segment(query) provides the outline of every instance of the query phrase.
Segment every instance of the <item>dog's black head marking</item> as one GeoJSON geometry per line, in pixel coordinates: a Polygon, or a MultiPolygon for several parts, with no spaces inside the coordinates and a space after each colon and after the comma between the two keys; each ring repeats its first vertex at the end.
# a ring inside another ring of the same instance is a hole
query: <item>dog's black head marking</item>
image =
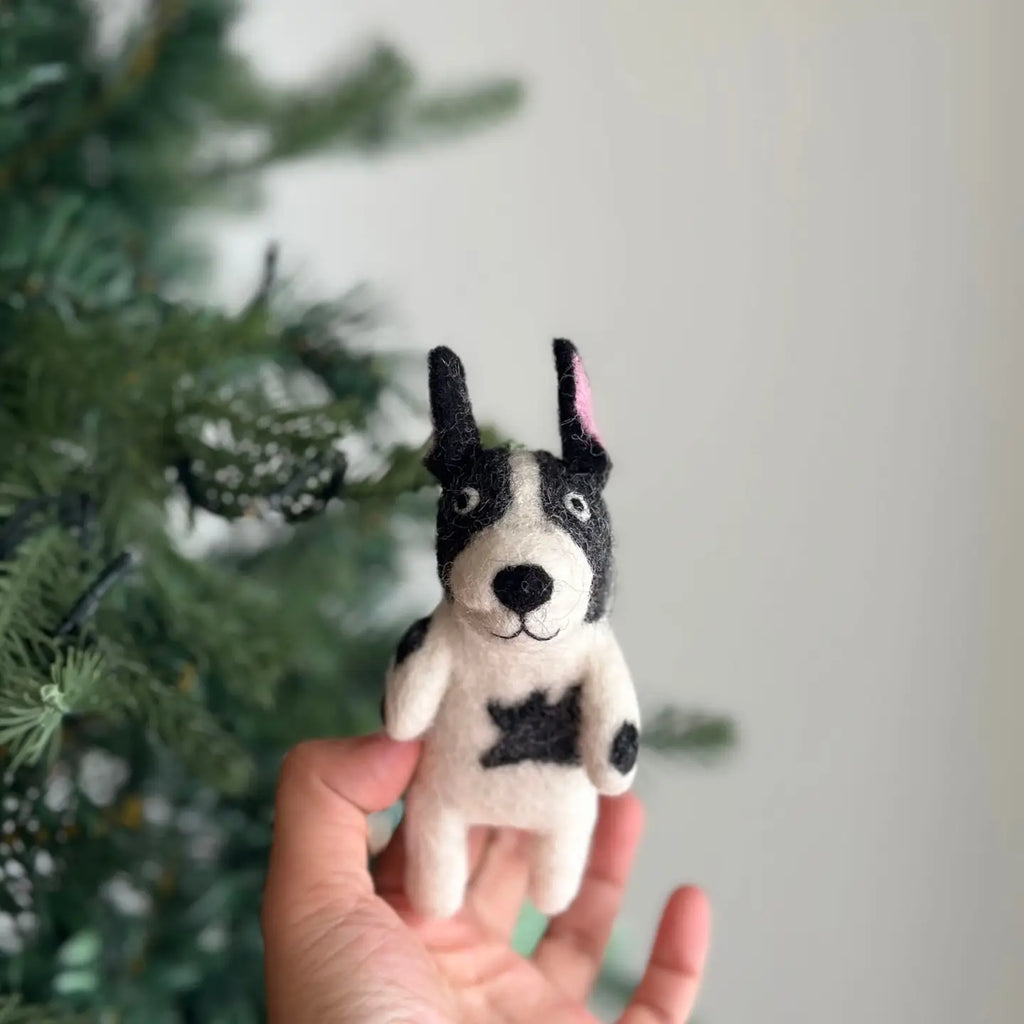
{"type": "Polygon", "coordinates": [[[506,448],[482,449],[473,452],[454,468],[442,490],[438,506],[436,548],[438,573],[446,592],[450,597],[449,584],[450,572],[455,559],[477,534],[498,521],[508,510],[512,502],[510,465],[506,448]],[[473,500],[466,506],[466,491],[472,491],[473,500]]]}
{"type": "Polygon", "coordinates": [[[566,531],[585,554],[593,572],[593,580],[585,621],[594,621],[602,617],[606,609],[612,582],[612,541],[610,520],[600,489],[604,482],[590,473],[573,472],[570,465],[547,452],[535,452],[540,469],[540,492],[542,507],[547,518],[566,531]]]}
{"type": "MultiPolygon", "coordinates": [[[[513,503],[510,448],[484,448],[471,405],[463,362],[448,348],[433,349],[429,356],[430,403],[433,426],[432,443],[424,464],[442,486],[437,517],[437,562],[439,575],[447,596],[452,597],[450,579],[454,561],[476,535],[501,520],[513,503]]],[[[559,339],[554,342],[562,457],[543,451],[533,452],[540,474],[540,502],[547,519],[569,534],[585,555],[594,573],[585,621],[598,620],[606,611],[611,582],[611,531],[608,513],[601,496],[612,465],[595,426],[589,382],[578,353],[570,341],[559,339]]]]}

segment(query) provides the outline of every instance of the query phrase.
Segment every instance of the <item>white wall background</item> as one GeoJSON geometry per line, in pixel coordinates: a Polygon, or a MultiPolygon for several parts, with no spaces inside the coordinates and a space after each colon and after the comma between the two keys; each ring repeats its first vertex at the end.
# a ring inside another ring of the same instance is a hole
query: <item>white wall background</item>
{"type": "Polygon", "coordinates": [[[532,93],[523,115],[497,132],[381,163],[318,161],[273,175],[267,210],[258,220],[218,224],[224,293],[250,288],[265,239],[282,241],[286,267],[327,295],[365,277],[385,287],[397,305],[396,344],[450,344],[465,356],[478,409],[530,444],[555,444],[555,403],[548,342],[557,333],[575,338],[587,357],[602,426],[618,465],[610,493],[620,541],[618,628],[649,706],[667,699],[734,711],[743,727],[743,748],[724,768],[682,771],[648,762],[640,783],[652,820],[625,918],[640,961],[665,891],[679,879],[703,883],[716,905],[716,938],[701,1018],[713,1024],[1017,1023],[1024,1003],[1024,845],[1021,665],[1020,426],[1022,213],[1020,81],[1012,73],[1024,20],[1013,0],[690,0],[516,2],[512,0],[262,0],[253,4],[239,41],[279,78],[303,78],[374,33],[405,46],[433,83],[490,71],[520,72],[532,93]]]}

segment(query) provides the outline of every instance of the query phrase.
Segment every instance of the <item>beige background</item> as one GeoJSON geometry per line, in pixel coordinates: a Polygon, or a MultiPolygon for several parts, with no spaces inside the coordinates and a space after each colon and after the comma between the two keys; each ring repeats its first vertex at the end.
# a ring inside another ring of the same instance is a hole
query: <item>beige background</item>
{"type": "Polygon", "coordinates": [[[653,819],[625,918],[641,959],[665,891],[678,878],[704,883],[716,904],[716,941],[701,1019],[716,1024],[1016,1023],[1024,1003],[1024,835],[1020,613],[1024,498],[1020,486],[1022,158],[1017,60],[1024,19],[1014,2],[892,1],[527,0],[264,0],[254,4],[240,39],[278,77],[303,78],[373,32],[406,46],[433,83],[493,70],[522,73],[532,90],[525,114],[499,132],[381,164],[317,161],[274,175],[267,212],[255,221],[219,224],[222,292],[239,297],[250,285],[266,237],[282,240],[287,268],[324,292],[366,277],[392,295],[397,326],[385,343],[421,347],[447,342],[464,354],[478,408],[529,443],[554,444],[554,390],[547,343],[557,333],[576,339],[588,360],[601,424],[618,465],[609,497],[617,517],[621,569],[617,624],[649,707],[668,699],[735,712],[743,728],[743,747],[727,766],[704,771],[646,762],[639,783],[653,819]]]}

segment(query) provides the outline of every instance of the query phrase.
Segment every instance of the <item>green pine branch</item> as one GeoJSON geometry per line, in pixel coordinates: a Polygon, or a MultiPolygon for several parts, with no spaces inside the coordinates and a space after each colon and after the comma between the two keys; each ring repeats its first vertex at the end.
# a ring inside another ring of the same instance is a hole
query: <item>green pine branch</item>
{"type": "Polygon", "coordinates": [[[8,996],[0,995],[0,1024],[86,1024],[86,1016],[53,1006],[30,1005],[23,1002],[19,996],[8,996]]]}
{"type": "Polygon", "coordinates": [[[354,68],[299,90],[271,90],[250,75],[245,67],[236,68],[232,90],[216,110],[234,128],[259,128],[264,136],[255,153],[239,158],[223,157],[196,171],[196,180],[201,183],[221,185],[279,162],[345,146],[364,151],[459,136],[510,115],[522,102],[522,87],[516,80],[498,79],[425,99],[416,95],[416,77],[409,62],[390,46],[378,45],[354,68]]]}
{"type": "Polygon", "coordinates": [[[0,563],[0,669],[6,678],[25,668],[34,650],[47,645],[49,638],[47,616],[51,603],[48,597],[58,584],[65,570],[68,554],[68,545],[65,537],[57,530],[52,528],[23,541],[15,558],[0,563]]]}
{"type": "Polygon", "coordinates": [[[734,722],[728,717],[701,712],[687,711],[669,705],[659,710],[644,727],[641,740],[645,747],[667,755],[682,756],[701,761],[709,761],[725,753],[737,743],[737,730],[734,722]]]}
{"type": "MultiPolygon", "coordinates": [[[[24,148],[14,152],[8,160],[0,164],[0,191],[8,188],[22,176],[49,157],[66,148],[99,123],[152,72],[158,61],[161,46],[185,8],[181,0],[153,0],[147,24],[117,72],[99,93],[67,119],[60,122],[46,134],[30,140],[24,148]]],[[[12,106],[39,85],[60,82],[64,76],[57,63],[47,63],[33,67],[22,81],[12,86],[5,97],[8,106],[12,106]]]]}
{"type": "Polygon", "coordinates": [[[125,702],[137,720],[153,732],[197,778],[228,794],[238,794],[244,791],[253,780],[254,766],[249,753],[238,740],[231,736],[201,702],[188,684],[192,677],[187,667],[175,687],[154,678],[145,666],[129,663],[125,668],[120,684],[125,702]]]}
{"type": "Polygon", "coordinates": [[[102,657],[95,651],[72,650],[57,652],[51,667],[51,682],[30,689],[23,684],[10,687],[0,697],[0,746],[7,747],[10,768],[15,769],[26,762],[32,764],[54,756],[60,740],[60,730],[66,715],[90,709],[91,699],[103,686],[107,668],[102,657]]]}

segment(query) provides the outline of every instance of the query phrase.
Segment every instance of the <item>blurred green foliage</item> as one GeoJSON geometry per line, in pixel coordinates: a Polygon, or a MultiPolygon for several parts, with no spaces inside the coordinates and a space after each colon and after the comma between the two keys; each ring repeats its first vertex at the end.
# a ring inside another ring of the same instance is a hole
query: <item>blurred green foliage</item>
{"type": "Polygon", "coordinates": [[[427,483],[417,450],[388,443],[379,429],[383,402],[399,400],[396,363],[361,344],[375,314],[360,293],[302,306],[276,282],[275,252],[255,253],[253,301],[233,312],[192,299],[206,256],[183,232],[185,217],[206,204],[253,204],[265,168],[320,152],[376,152],[448,138],[509,114],[521,99],[517,82],[498,78],[451,92],[425,93],[404,56],[381,44],[301,90],[272,87],[228,43],[239,5],[227,0],[153,0],[111,41],[99,5],[83,0],[17,0],[0,4],[0,777],[0,1021],[10,1024],[64,1020],[64,1008],[113,1024],[254,1022],[263,1019],[259,904],[276,773],[282,751],[302,737],[362,732],[375,726],[380,683],[397,628],[380,613],[397,580],[397,533],[404,521],[420,521],[429,503],[415,494],[427,483]],[[233,522],[197,549],[194,530],[233,522]],[[345,454],[355,443],[365,470],[352,469],[345,454]]]}

